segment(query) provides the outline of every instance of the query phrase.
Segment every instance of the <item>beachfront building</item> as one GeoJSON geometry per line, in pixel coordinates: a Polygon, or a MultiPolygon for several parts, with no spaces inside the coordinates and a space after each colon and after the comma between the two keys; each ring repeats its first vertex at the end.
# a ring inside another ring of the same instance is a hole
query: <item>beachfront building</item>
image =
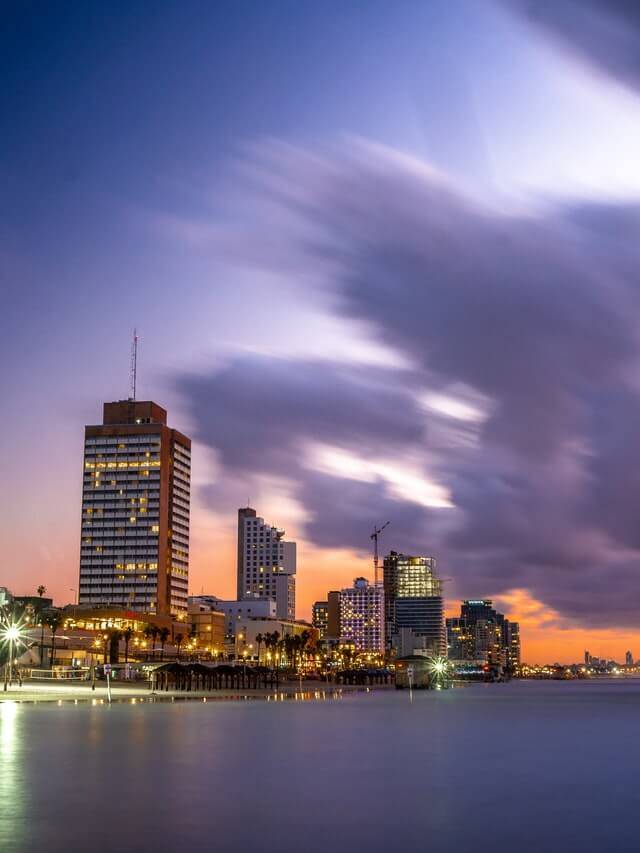
{"type": "Polygon", "coordinates": [[[186,614],[188,589],[191,444],[189,438],[167,425],[167,412],[154,402],[129,399],[104,404],[102,424],[85,426],[79,588],[79,604],[93,606],[115,606],[128,610],[166,615],[186,614]]]}
{"type": "Polygon", "coordinates": [[[325,640],[339,640],[340,636],[340,591],[332,591],[328,593],[327,600],[315,602],[312,607],[312,624],[319,632],[320,639],[325,640]]]}
{"type": "Polygon", "coordinates": [[[520,666],[520,639],[519,624],[508,619],[494,608],[492,599],[470,599],[462,601],[460,617],[446,619],[449,656],[452,660],[480,662],[489,666],[513,670],[520,666]]]}
{"type": "Polygon", "coordinates": [[[384,653],[385,628],[384,621],[384,593],[382,587],[370,584],[368,580],[362,577],[354,579],[354,586],[340,590],[340,642],[344,645],[350,645],[360,652],[384,653]]]}
{"type": "Polygon", "coordinates": [[[397,647],[399,634],[404,629],[409,629],[418,640],[417,645],[434,654],[446,657],[447,649],[447,642],[444,615],[444,601],[442,591],[442,582],[436,571],[436,562],[433,557],[407,555],[391,551],[383,561],[383,574],[385,609],[385,624],[388,647],[397,647]]]}
{"type": "Polygon", "coordinates": [[[275,601],[278,618],[295,620],[295,612],[296,543],[284,540],[285,530],[265,523],[263,518],[257,516],[256,510],[250,507],[246,507],[238,509],[237,563],[237,600],[248,598],[271,599],[275,601]]]}
{"type": "Polygon", "coordinates": [[[224,600],[212,595],[200,595],[189,597],[189,613],[218,611],[223,614],[224,633],[226,638],[233,640],[238,632],[238,625],[246,619],[277,619],[276,601],[270,599],[266,599],[255,596],[240,600],[224,600]]]}

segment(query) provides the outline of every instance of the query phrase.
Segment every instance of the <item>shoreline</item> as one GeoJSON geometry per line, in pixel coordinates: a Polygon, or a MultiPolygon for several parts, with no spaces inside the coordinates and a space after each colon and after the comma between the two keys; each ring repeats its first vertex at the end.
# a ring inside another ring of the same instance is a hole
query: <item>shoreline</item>
{"type": "MultiPolygon", "coordinates": [[[[251,700],[278,701],[286,699],[335,698],[347,693],[366,692],[395,689],[393,685],[340,685],[332,682],[304,681],[286,682],[273,689],[224,689],[208,691],[151,691],[145,682],[145,686],[118,684],[111,684],[112,703],[145,703],[196,701],[247,701],[251,700]]],[[[109,704],[106,684],[101,680],[93,691],[89,682],[80,684],[33,684],[25,682],[22,687],[15,684],[5,692],[0,688],[0,705],[4,702],[31,704],[109,704]]]]}

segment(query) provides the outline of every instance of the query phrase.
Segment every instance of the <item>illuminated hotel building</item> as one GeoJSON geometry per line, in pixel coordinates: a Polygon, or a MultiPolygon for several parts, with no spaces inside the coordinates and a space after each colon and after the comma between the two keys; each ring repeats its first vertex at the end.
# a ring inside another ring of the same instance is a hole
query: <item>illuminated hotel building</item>
{"type": "Polygon", "coordinates": [[[361,577],[355,579],[353,587],[340,590],[340,641],[344,644],[353,644],[358,651],[369,652],[384,652],[384,593],[381,587],[372,585],[365,578],[361,577]]]}
{"type": "Polygon", "coordinates": [[[279,619],[295,620],[296,543],[284,540],[285,531],[265,523],[264,519],[259,517],[254,509],[247,507],[238,509],[237,600],[249,598],[271,599],[276,602],[276,612],[279,619]]]}
{"type": "Polygon", "coordinates": [[[385,617],[387,636],[390,644],[401,629],[410,629],[416,637],[420,637],[425,648],[430,648],[434,653],[445,656],[447,652],[447,641],[444,614],[444,601],[442,593],[442,582],[436,573],[436,560],[431,556],[409,556],[392,551],[384,560],[384,575],[385,617]]]}
{"type": "Polygon", "coordinates": [[[104,404],[103,424],[85,426],[79,597],[79,605],[123,607],[132,610],[169,615],[187,612],[189,537],[191,441],[179,432],[168,427],[166,410],[152,402],[126,400],[104,404]]]}

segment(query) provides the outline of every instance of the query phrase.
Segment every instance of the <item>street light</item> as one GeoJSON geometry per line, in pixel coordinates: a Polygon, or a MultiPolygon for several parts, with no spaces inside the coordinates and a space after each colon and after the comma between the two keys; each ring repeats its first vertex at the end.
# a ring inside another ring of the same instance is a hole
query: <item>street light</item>
{"type": "Polygon", "coordinates": [[[8,670],[5,665],[4,691],[6,692],[8,688],[8,683],[11,684],[13,679],[13,665],[14,643],[16,644],[21,640],[23,635],[22,630],[22,625],[18,623],[10,623],[4,627],[0,635],[3,641],[9,643],[9,651],[8,670]]]}

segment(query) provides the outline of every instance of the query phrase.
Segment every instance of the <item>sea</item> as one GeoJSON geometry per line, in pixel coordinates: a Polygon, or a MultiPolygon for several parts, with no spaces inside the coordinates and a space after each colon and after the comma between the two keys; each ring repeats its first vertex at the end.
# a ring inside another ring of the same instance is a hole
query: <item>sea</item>
{"type": "Polygon", "coordinates": [[[570,681],[514,681],[504,684],[481,684],[430,692],[383,690],[307,693],[288,698],[160,702],[66,703],[0,703],[0,852],[5,853],[150,853],[212,851],[303,853],[457,851],[464,853],[618,853],[640,850],[640,679],[570,681]]]}

